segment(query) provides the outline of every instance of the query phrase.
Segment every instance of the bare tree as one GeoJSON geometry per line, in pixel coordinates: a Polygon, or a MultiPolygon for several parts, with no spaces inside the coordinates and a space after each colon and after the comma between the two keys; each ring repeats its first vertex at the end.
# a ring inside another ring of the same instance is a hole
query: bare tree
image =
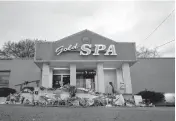
{"type": "Polygon", "coordinates": [[[160,57],[159,52],[155,49],[149,49],[143,46],[144,47],[139,47],[137,48],[137,52],[136,53],[138,58],[145,58],[156,57],[160,57]]]}
{"type": "Polygon", "coordinates": [[[32,58],[34,57],[35,49],[35,42],[38,41],[43,41],[41,40],[36,40],[24,39],[26,40],[22,40],[18,42],[7,41],[9,42],[4,43],[2,50],[0,50],[0,54],[1,58],[5,58],[3,57],[10,58],[32,58]]]}

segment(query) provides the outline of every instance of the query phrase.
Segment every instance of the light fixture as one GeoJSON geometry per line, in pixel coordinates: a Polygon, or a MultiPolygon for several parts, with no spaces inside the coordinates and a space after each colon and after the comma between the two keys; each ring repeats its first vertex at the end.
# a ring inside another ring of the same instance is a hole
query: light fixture
{"type": "Polygon", "coordinates": [[[115,70],[117,68],[104,68],[104,70],[115,70]]]}
{"type": "Polygon", "coordinates": [[[52,68],[55,70],[69,70],[69,68],[52,68]]]}

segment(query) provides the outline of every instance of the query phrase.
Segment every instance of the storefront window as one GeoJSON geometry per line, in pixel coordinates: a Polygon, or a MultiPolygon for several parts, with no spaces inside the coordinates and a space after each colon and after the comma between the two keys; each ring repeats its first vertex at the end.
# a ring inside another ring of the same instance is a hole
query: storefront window
{"type": "Polygon", "coordinates": [[[76,86],[79,88],[86,88],[84,76],[81,74],[77,74],[77,79],[76,86]]]}
{"type": "Polygon", "coordinates": [[[77,73],[76,78],[77,76],[77,80],[76,84],[78,88],[95,89],[95,82],[94,78],[95,74],[95,71],[89,70],[78,70],[77,73]]]}
{"type": "Polygon", "coordinates": [[[0,71],[0,87],[8,87],[9,85],[9,83],[10,71],[0,71]]]}

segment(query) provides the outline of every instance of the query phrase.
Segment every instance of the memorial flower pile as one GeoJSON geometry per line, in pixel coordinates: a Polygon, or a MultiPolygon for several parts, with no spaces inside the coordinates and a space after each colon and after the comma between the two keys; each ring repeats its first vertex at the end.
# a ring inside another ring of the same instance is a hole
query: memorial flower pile
{"type": "Polygon", "coordinates": [[[39,87],[35,87],[33,91],[26,89],[17,94],[17,93],[9,95],[6,101],[7,104],[12,104],[10,103],[16,104],[20,104],[38,106],[54,106],[79,107],[87,107],[104,106],[108,107],[117,106],[128,106],[130,107],[135,106],[135,101],[131,98],[126,98],[126,100],[122,94],[117,94],[111,95],[95,92],[94,90],[90,90],[83,88],[77,88],[73,86],[63,86],[65,87],[57,88],[58,89],[39,87]]]}

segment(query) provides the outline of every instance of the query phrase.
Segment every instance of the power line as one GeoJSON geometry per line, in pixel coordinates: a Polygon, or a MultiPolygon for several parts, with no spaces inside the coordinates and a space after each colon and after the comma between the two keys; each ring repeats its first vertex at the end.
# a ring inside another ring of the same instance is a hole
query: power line
{"type": "Polygon", "coordinates": [[[172,40],[161,45],[154,48],[155,49],[156,49],[163,46],[168,44],[174,41],[176,41],[174,40],[176,39],[172,40]]]}
{"type": "Polygon", "coordinates": [[[148,39],[160,26],[170,17],[175,10],[175,8],[162,22],[149,34],[144,40],[144,41],[148,39]]]}

